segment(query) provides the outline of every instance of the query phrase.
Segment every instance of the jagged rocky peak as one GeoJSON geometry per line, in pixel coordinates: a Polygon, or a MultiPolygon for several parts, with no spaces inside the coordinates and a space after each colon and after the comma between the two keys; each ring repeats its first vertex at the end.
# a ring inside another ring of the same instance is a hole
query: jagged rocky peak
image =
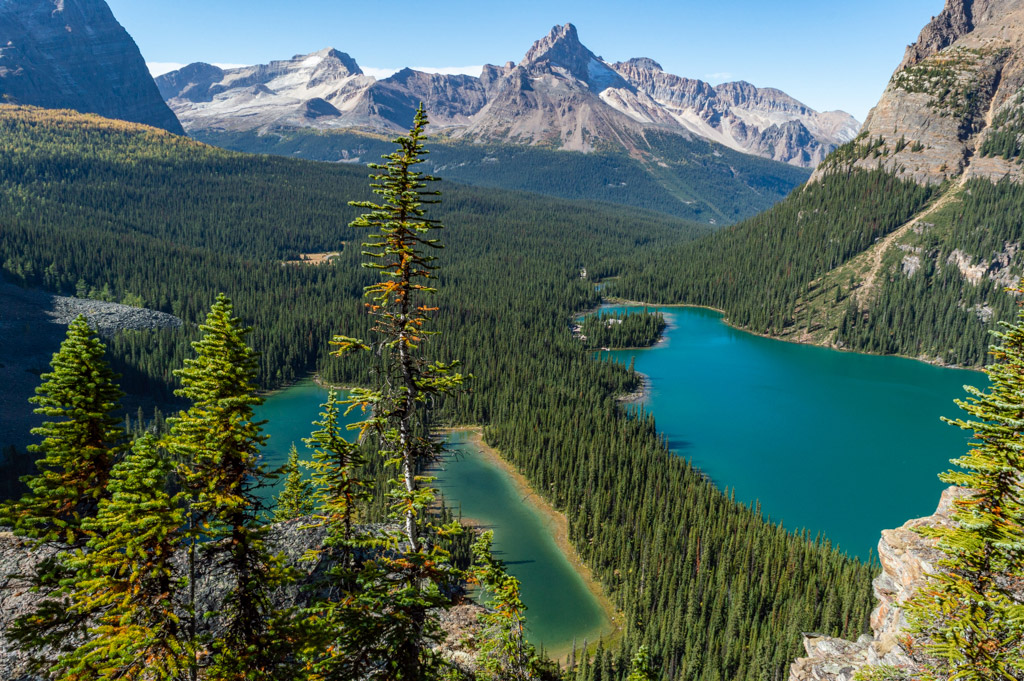
{"type": "Polygon", "coordinates": [[[49,108],[65,108],[155,126],[179,134],[183,132],[180,124],[163,100],[134,41],[117,21],[104,0],[3,0],[0,4],[0,102],[18,103],[49,108]]]}
{"type": "Polygon", "coordinates": [[[642,57],[640,58],[632,58],[625,62],[617,62],[610,66],[627,81],[635,87],[649,91],[654,87],[655,80],[664,73],[662,66],[651,58],[642,57]]]}
{"type": "Polygon", "coordinates": [[[620,67],[626,67],[657,72],[663,71],[663,67],[653,59],[645,57],[641,57],[639,58],[632,58],[626,62],[620,62],[613,65],[617,69],[620,67]]]}
{"type": "Polygon", "coordinates": [[[547,36],[536,41],[528,51],[520,63],[521,66],[527,67],[540,62],[550,62],[568,68],[583,66],[584,71],[590,59],[594,56],[579,40],[577,29],[570,22],[560,26],[553,27],[547,36]]]}
{"type": "Polygon", "coordinates": [[[975,30],[977,26],[997,20],[1020,6],[1016,0],[948,0],[944,8],[923,30],[918,40],[907,48],[907,52],[899,69],[915,64],[947,47],[975,30]]]}
{"type": "Polygon", "coordinates": [[[548,35],[534,43],[519,65],[531,73],[548,72],[553,69],[561,69],[567,74],[585,83],[594,90],[598,92],[609,87],[629,87],[625,80],[608,65],[580,42],[576,28],[570,22],[564,25],[553,27],[548,35]]]}
{"type": "Polygon", "coordinates": [[[1024,111],[1024,0],[947,0],[945,8],[925,26],[916,42],[907,48],[905,57],[893,75],[878,105],[872,110],[856,144],[821,166],[815,178],[837,166],[871,168],[881,165],[905,178],[924,184],[938,184],[948,180],[982,177],[997,181],[1003,178],[1024,182],[1024,170],[1019,157],[1004,152],[1007,136],[1015,134],[1024,111]],[[994,154],[991,142],[999,142],[1000,152],[994,154]]]}
{"type": "Polygon", "coordinates": [[[355,60],[347,54],[331,47],[312,54],[305,57],[306,58],[314,56],[321,57],[323,61],[318,67],[319,69],[328,68],[335,68],[337,73],[347,75],[363,75],[364,73],[355,60]]]}

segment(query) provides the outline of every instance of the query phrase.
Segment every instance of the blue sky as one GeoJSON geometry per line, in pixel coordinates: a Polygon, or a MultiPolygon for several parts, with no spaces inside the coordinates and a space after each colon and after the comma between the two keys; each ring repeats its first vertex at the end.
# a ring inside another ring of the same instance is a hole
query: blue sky
{"type": "Polygon", "coordinates": [[[554,24],[575,23],[583,44],[610,62],[641,56],[651,57],[673,74],[712,81],[746,80],[760,87],[778,87],[817,110],[844,109],[862,121],[879,96],[907,46],[944,4],[943,0],[863,0],[857,3],[814,0],[725,0],[697,2],[690,0],[611,2],[607,0],[476,2],[465,0],[437,0],[432,3],[403,0],[151,0],[107,0],[118,19],[134,37],[148,62],[245,64],[262,63],[331,46],[350,54],[361,66],[387,70],[408,66],[472,70],[482,64],[520,60],[533,41],[545,35],[554,24]]]}

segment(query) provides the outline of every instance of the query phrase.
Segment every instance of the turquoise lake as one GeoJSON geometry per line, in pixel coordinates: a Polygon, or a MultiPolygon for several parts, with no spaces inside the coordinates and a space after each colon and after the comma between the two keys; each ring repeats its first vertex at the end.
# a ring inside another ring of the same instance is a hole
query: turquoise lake
{"type": "MultiPolygon", "coordinates": [[[[717,312],[693,308],[661,308],[670,324],[664,341],[650,349],[599,353],[607,360],[630,363],[649,378],[649,393],[639,407],[652,412],[670,447],[745,503],[759,502],[763,513],[788,528],[822,535],[846,551],[866,559],[877,545],[880,531],[933,512],[943,486],[935,476],[965,451],[969,435],[940,421],[940,416],[960,416],[952,400],[963,396],[963,384],[985,385],[983,373],[938,368],[911,360],[854,354],[766,339],[728,327],[717,312]]],[[[558,550],[541,516],[522,498],[507,475],[457,435],[437,484],[451,506],[495,531],[495,550],[522,584],[523,598],[529,609],[531,641],[552,651],[563,651],[574,640],[595,639],[609,624],[599,606],[567,559],[558,550]]],[[[301,440],[307,438],[327,392],[309,380],[269,396],[257,413],[271,438],[264,455],[270,468],[283,464],[293,441],[305,455],[301,440]]]]}
{"type": "MultiPolygon", "coordinates": [[[[574,638],[582,644],[584,638],[594,641],[609,630],[609,623],[598,602],[587,589],[582,579],[555,544],[544,517],[525,501],[508,475],[484,456],[461,434],[455,433],[449,443],[450,451],[441,469],[434,473],[438,478],[436,485],[451,508],[495,532],[494,554],[507,563],[509,571],[520,580],[523,599],[528,608],[530,641],[557,654],[572,646],[574,638]]],[[[293,387],[271,394],[257,411],[257,417],[268,421],[263,430],[271,437],[263,455],[269,469],[285,464],[291,443],[295,443],[303,457],[310,455],[302,444],[328,393],[311,381],[303,381],[293,387]]],[[[356,421],[355,413],[348,423],[356,421]]]]}
{"type": "MultiPolygon", "coordinates": [[[[866,558],[877,546],[881,531],[934,512],[944,485],[935,477],[966,451],[969,434],[940,421],[941,416],[958,418],[962,413],[952,400],[964,397],[963,385],[987,386],[986,376],[974,371],[945,369],[902,358],[862,355],[762,338],[727,326],[718,312],[694,308],[648,308],[662,310],[669,324],[664,341],[649,349],[600,353],[626,365],[635,358],[635,369],[649,377],[649,392],[641,407],[653,414],[671,449],[707,474],[718,486],[735,492],[736,499],[745,503],[759,501],[763,513],[788,528],[820,533],[849,553],[866,558]]],[[[634,306],[608,306],[616,310],[641,310],[634,306]]]]}

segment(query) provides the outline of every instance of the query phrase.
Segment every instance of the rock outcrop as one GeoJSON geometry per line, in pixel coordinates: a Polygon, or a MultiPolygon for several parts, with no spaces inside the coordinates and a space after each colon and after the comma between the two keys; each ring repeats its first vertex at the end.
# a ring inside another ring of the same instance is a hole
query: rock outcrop
{"type": "Polygon", "coordinates": [[[50,361],[65,336],[67,324],[80,314],[85,315],[89,322],[102,336],[110,336],[122,330],[179,328],[183,323],[178,317],[149,309],[87,299],[53,295],[42,290],[22,288],[13,284],[0,282],[0,397],[0,449],[12,445],[22,450],[36,439],[30,434],[31,428],[39,426],[43,419],[34,413],[28,401],[39,384],[41,374],[49,370],[50,361]]]}
{"type": "Polygon", "coordinates": [[[142,56],[132,38],[116,20],[104,0],[0,0],[0,102],[32,105],[46,108],[69,109],[158,127],[177,134],[184,134],[181,125],[161,97],[142,56]]]}
{"type": "Polygon", "coordinates": [[[868,665],[884,665],[913,670],[914,664],[901,643],[907,623],[900,606],[908,600],[925,584],[927,575],[936,572],[938,563],[943,554],[934,548],[934,542],[915,532],[915,528],[951,526],[950,516],[953,500],[963,495],[963,488],[952,487],[943,492],[937,511],[931,516],[909,521],[897,529],[883,531],[878,550],[883,572],[872,582],[878,603],[871,616],[870,622],[873,635],[863,635],[856,643],[815,634],[805,634],[804,643],[807,657],[796,660],[790,670],[789,681],[852,681],[857,670],[868,665]]]}
{"type": "MultiPolygon", "coordinates": [[[[38,681],[28,675],[27,657],[15,649],[6,636],[9,627],[20,616],[32,611],[38,596],[27,589],[25,579],[43,560],[56,554],[54,549],[30,549],[23,541],[0,528],[0,679],[7,681],[38,681]]],[[[325,536],[324,529],[308,527],[309,519],[300,519],[272,526],[267,539],[270,552],[283,555],[287,563],[299,573],[294,583],[273,593],[272,600],[276,607],[302,606],[308,603],[313,587],[330,567],[325,560],[300,560],[308,551],[322,546],[325,536]]],[[[480,626],[478,616],[484,609],[469,600],[440,614],[441,626],[447,637],[440,652],[465,669],[471,669],[474,661],[473,648],[479,642],[480,626]]],[[[197,563],[197,599],[200,611],[214,611],[220,608],[221,599],[229,585],[218,570],[216,561],[200,559],[197,563]]],[[[216,631],[219,624],[217,618],[204,618],[201,623],[202,632],[216,631]]],[[[184,551],[181,556],[181,570],[185,567],[184,551]]]]}
{"type": "Polygon", "coordinates": [[[695,134],[744,152],[812,168],[834,147],[855,137],[859,123],[843,112],[818,113],[777,90],[756,88],[744,82],[712,87],[706,83],[667,74],[651,59],[642,58],[611,65],[582,45],[575,27],[566,23],[536,42],[520,62],[484,66],[480,76],[430,74],[405,69],[382,81],[366,76],[348,55],[329,49],[270,64],[225,71],[207,64],[194,64],[156,79],[161,91],[188,131],[269,131],[277,129],[349,129],[390,133],[407,129],[418,102],[426,103],[434,129],[446,130],[451,137],[473,141],[533,144],[576,150],[641,146],[644,130],[663,130],[687,137],[695,134]]]}
{"type": "Polygon", "coordinates": [[[878,105],[872,110],[856,142],[843,154],[820,167],[816,177],[837,163],[867,168],[882,166],[923,184],[936,184],[958,177],[983,177],[995,181],[1007,177],[1020,182],[1024,177],[1020,153],[1008,136],[1021,140],[1024,106],[1024,0],[947,0],[944,10],[925,27],[916,42],[907,48],[905,57],[893,75],[878,105]]]}

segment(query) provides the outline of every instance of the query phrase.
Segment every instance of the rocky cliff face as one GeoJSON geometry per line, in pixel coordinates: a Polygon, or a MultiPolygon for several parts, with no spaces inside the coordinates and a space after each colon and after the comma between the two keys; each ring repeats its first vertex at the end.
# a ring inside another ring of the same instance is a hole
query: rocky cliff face
{"type": "MultiPolygon", "coordinates": [[[[995,181],[1007,177],[1018,181],[1024,178],[1019,153],[1005,145],[1007,136],[1020,137],[1024,115],[1024,6],[1023,0],[948,0],[944,10],[925,27],[917,41],[907,48],[906,56],[894,74],[880,102],[870,114],[855,145],[838,161],[872,169],[880,165],[921,183],[936,184],[956,177],[984,177],[995,181]]],[[[819,173],[832,166],[831,162],[819,169],[819,173]]]]}
{"type": "Polygon", "coordinates": [[[901,606],[925,584],[927,575],[935,572],[942,554],[934,548],[934,542],[917,535],[914,528],[949,526],[952,522],[949,517],[953,500],[963,494],[962,488],[951,487],[944,492],[934,515],[909,521],[899,529],[883,531],[879,546],[879,556],[883,572],[872,582],[878,605],[872,613],[870,622],[873,634],[862,636],[856,643],[807,633],[804,640],[807,657],[796,660],[790,670],[789,681],[851,681],[857,670],[868,665],[886,665],[913,671],[914,664],[901,643],[907,625],[901,606]]]}
{"type": "Polygon", "coordinates": [[[475,141],[538,144],[573,150],[624,147],[631,152],[642,146],[644,130],[663,130],[687,137],[695,134],[744,152],[807,167],[814,166],[834,147],[853,138],[860,124],[843,112],[818,113],[777,90],[755,88],[744,82],[717,87],[667,74],[653,60],[641,58],[610,66],[581,43],[575,27],[566,23],[535,43],[520,62],[484,66],[480,77],[428,74],[406,69],[380,81],[365,76],[350,57],[331,49],[267,65],[224,71],[206,64],[195,64],[157,79],[161,92],[189,131],[256,130],[263,132],[276,128],[359,129],[384,133],[408,129],[416,104],[425,102],[435,129],[445,129],[451,137],[475,141]]]}
{"type": "Polygon", "coordinates": [[[116,20],[104,0],[0,0],[0,103],[18,103],[50,108],[65,108],[159,127],[177,134],[183,134],[181,125],[162,99],[134,41],[116,20]]]}

